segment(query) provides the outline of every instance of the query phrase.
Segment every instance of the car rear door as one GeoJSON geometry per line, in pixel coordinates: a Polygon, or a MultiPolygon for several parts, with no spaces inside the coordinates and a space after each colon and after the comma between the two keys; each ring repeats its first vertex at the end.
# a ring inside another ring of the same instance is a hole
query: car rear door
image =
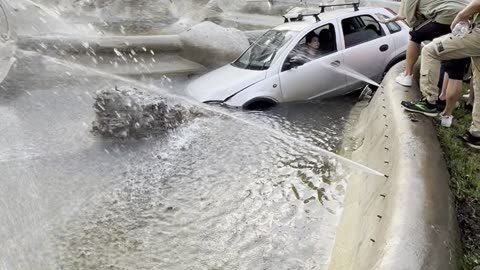
{"type": "MultiPolygon", "coordinates": [[[[377,82],[381,80],[384,72],[389,60],[389,56],[395,51],[395,44],[392,38],[380,25],[376,19],[369,14],[357,15],[338,19],[341,26],[341,36],[344,48],[344,62],[347,69],[351,69],[354,72],[359,73],[377,82]]],[[[356,76],[347,76],[348,86],[352,91],[366,84],[356,76]]]]}
{"type": "Polygon", "coordinates": [[[321,96],[343,94],[347,83],[345,74],[340,73],[331,68],[331,64],[340,65],[343,63],[343,55],[341,50],[339,50],[340,43],[338,26],[336,20],[330,23],[326,23],[312,30],[320,39],[320,53],[301,66],[289,66],[290,59],[297,54],[296,49],[301,46],[304,46],[307,33],[304,36],[288,54],[283,61],[283,66],[280,72],[280,83],[285,102],[291,101],[311,99],[321,96]]]}

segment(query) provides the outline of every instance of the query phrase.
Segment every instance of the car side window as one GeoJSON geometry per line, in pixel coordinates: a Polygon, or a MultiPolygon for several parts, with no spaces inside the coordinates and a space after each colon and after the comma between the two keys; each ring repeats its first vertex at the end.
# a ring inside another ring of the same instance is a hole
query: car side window
{"type": "MultiPolygon", "coordinates": [[[[386,25],[389,30],[391,34],[401,31],[402,28],[401,27],[398,23],[394,22],[388,22],[390,23],[386,23],[386,25]]],[[[387,20],[391,18],[392,17],[383,14],[377,13],[375,14],[378,19],[382,19],[386,21],[387,20]]]]}
{"type": "Polygon", "coordinates": [[[289,54],[285,61],[283,66],[282,71],[290,69],[296,66],[302,65],[306,63],[337,51],[337,46],[336,42],[335,29],[333,24],[327,24],[313,30],[308,33],[303,37],[289,54]]]}
{"type": "Polygon", "coordinates": [[[372,16],[368,15],[359,16],[343,19],[341,23],[345,42],[345,48],[349,48],[375,39],[386,35],[379,23],[372,16]]]}

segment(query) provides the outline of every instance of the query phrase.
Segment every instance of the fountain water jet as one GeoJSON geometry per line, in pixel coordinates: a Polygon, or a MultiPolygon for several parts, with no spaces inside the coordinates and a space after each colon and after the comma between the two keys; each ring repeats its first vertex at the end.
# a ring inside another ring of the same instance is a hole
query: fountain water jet
{"type": "Polygon", "coordinates": [[[168,100],[157,95],[152,95],[136,88],[120,88],[116,87],[113,89],[106,89],[97,92],[94,108],[96,113],[96,119],[93,124],[93,132],[107,137],[120,138],[144,138],[166,133],[195,117],[204,115],[193,107],[187,108],[179,103],[176,104],[173,100],[168,100]]]}

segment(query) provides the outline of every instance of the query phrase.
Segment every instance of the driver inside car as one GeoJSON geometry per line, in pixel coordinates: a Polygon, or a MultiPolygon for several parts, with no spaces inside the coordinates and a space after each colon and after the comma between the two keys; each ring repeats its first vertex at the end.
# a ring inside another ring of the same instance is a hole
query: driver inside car
{"type": "Polygon", "coordinates": [[[316,58],[321,54],[319,37],[312,31],[306,35],[304,44],[300,45],[292,51],[292,55],[290,59],[290,62],[296,62],[294,63],[304,64],[316,58]]]}

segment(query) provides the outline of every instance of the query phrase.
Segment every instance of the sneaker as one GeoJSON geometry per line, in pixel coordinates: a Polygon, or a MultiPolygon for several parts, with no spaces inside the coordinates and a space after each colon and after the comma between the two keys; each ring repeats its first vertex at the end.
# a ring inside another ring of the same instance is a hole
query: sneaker
{"type": "Polygon", "coordinates": [[[450,127],[451,127],[453,121],[453,117],[451,114],[450,116],[440,115],[440,120],[441,126],[449,128],[450,127]]]}
{"type": "Polygon", "coordinates": [[[446,101],[444,100],[442,100],[438,99],[436,105],[438,113],[439,112],[443,112],[446,106],[446,101]]]}
{"type": "Polygon", "coordinates": [[[403,86],[410,87],[412,86],[413,79],[413,75],[405,75],[405,73],[400,73],[396,78],[396,82],[401,85],[403,86]]]}
{"type": "Polygon", "coordinates": [[[464,135],[457,136],[466,144],[466,145],[472,148],[476,149],[480,149],[480,137],[473,136],[468,130],[464,135]]]}
{"type": "Polygon", "coordinates": [[[430,117],[434,117],[438,115],[438,113],[437,108],[435,104],[430,104],[425,98],[421,99],[421,100],[413,102],[403,101],[401,103],[402,107],[407,111],[419,113],[423,114],[430,117]]]}

